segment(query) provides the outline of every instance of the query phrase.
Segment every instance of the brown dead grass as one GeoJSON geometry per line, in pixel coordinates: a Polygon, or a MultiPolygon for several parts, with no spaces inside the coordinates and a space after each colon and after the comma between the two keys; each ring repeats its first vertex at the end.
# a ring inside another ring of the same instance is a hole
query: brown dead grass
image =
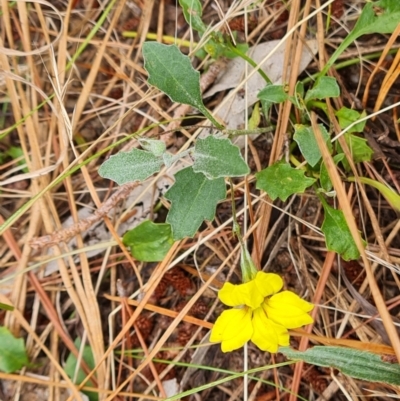
{"type": "MultiPolygon", "coordinates": [[[[141,212],[136,205],[155,190],[153,180],[128,210],[123,204],[136,183],[119,189],[97,175],[97,169],[108,155],[137,146],[134,133],[152,125],[144,134],[160,135],[176,152],[187,147],[201,131],[187,127],[178,134],[167,129],[179,126],[179,119],[192,112],[188,107],[178,108],[153,88],[148,88],[140,49],[150,32],[161,42],[164,35],[184,40],[195,40],[174,1],[113,1],[101,6],[97,0],[16,2],[1,1],[0,53],[2,100],[1,152],[14,145],[22,148],[27,170],[8,157],[0,167],[1,205],[0,302],[15,306],[13,312],[0,312],[1,324],[24,339],[33,365],[16,374],[0,373],[5,399],[80,400],[80,386],[75,385],[62,368],[68,354],[75,354],[102,400],[166,399],[165,379],[175,378],[189,389],[220,379],[221,374],[180,366],[179,362],[240,371],[244,365],[242,351],[223,356],[205,337],[221,307],[214,294],[224,280],[236,277],[239,248],[230,231],[230,204],[221,204],[214,224],[207,224],[195,238],[177,242],[160,264],[144,264],[133,260],[116,231],[123,222],[141,212]],[[84,338],[94,354],[95,370],[91,370],[74,344],[76,337],[84,338]],[[105,234],[94,247],[84,231],[96,225],[105,234]],[[139,358],[119,352],[131,349],[143,350],[139,358]],[[137,31],[136,39],[126,39],[123,31],[137,31]],[[52,258],[55,269],[49,276],[44,273],[52,258]],[[93,211],[83,218],[78,212],[85,207],[93,211]],[[97,247],[102,250],[93,257],[86,252],[97,247]],[[61,225],[68,217],[72,226],[66,229],[61,225]],[[170,361],[169,366],[152,360],[156,358],[170,361]],[[204,342],[196,351],[191,347],[204,342]]],[[[316,323],[293,336],[293,345],[304,350],[311,343],[334,344],[367,348],[376,353],[400,354],[400,346],[393,318],[398,308],[399,221],[393,211],[375,192],[354,184],[344,183],[322,140],[321,147],[341,207],[361,253],[360,263],[342,263],[335,254],[326,250],[319,228],[322,221],[321,205],[311,192],[285,203],[275,204],[253,188],[253,175],[234,184],[239,214],[257,266],[285,275],[286,285],[317,305],[313,312],[316,323]],[[340,278],[340,274],[352,275],[360,298],[355,300],[340,278]],[[372,325],[361,303],[375,306],[383,322],[372,325]],[[362,245],[359,230],[368,241],[367,253],[362,245]]],[[[315,34],[319,43],[319,56],[309,68],[309,74],[322,68],[332,46],[343,37],[362,7],[337,0],[332,3],[332,26],[326,31],[326,10],[319,0],[288,1],[289,13],[281,2],[263,1],[252,12],[252,0],[238,4],[205,2],[205,18],[216,29],[226,29],[227,23],[244,24],[244,16],[258,19],[250,31],[241,34],[250,44],[287,35],[284,71],[299,64],[305,39],[315,34]]],[[[399,393],[398,389],[373,382],[369,384],[300,363],[259,373],[261,378],[290,389],[292,395],[261,382],[249,382],[249,400],[295,400],[297,392],[307,397],[341,400],[363,400],[372,390],[380,400],[399,393]]],[[[362,89],[367,85],[363,102],[369,112],[380,110],[396,83],[399,62],[382,57],[378,62],[350,69],[343,74],[333,71],[342,86],[342,97],[328,104],[335,137],[341,132],[333,111],[343,105],[361,108],[350,73],[355,75],[362,89]]],[[[256,171],[284,156],[292,109],[288,101],[272,115],[278,124],[271,144],[261,137],[244,148],[256,171]]],[[[391,149],[371,135],[383,158],[360,166],[352,166],[354,176],[368,175],[398,188],[399,164],[391,149]]],[[[242,397],[245,381],[238,378],[199,393],[201,399],[232,400],[242,397]]],[[[266,366],[283,361],[282,356],[266,355],[249,346],[248,367],[266,366]]],[[[398,143],[397,108],[379,117],[388,130],[386,138],[398,143]]],[[[359,57],[379,39],[386,52],[397,40],[397,31],[390,39],[368,38],[359,48],[359,57]]],[[[299,75],[293,70],[285,79],[292,94],[299,75]]],[[[210,85],[215,76],[202,69],[204,86],[210,85]]],[[[153,208],[160,199],[155,199],[147,215],[154,218],[153,208]]],[[[225,67],[222,61],[212,67],[219,71],[225,67]]],[[[349,152],[342,137],[338,138],[343,149],[349,152]]],[[[377,132],[372,124],[366,132],[377,132]]]]}

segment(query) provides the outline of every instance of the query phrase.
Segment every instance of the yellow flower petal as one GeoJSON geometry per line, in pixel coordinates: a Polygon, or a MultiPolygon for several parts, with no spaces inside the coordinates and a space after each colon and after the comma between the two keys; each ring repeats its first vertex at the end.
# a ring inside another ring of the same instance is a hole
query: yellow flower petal
{"type": "Polygon", "coordinates": [[[273,296],[265,301],[262,306],[270,320],[289,329],[297,328],[312,323],[314,319],[307,313],[313,309],[314,305],[302,299],[297,295],[290,291],[283,291],[273,296]]]}
{"type": "Polygon", "coordinates": [[[267,273],[260,271],[258,271],[254,280],[256,286],[258,290],[264,297],[269,296],[276,293],[281,290],[283,286],[283,282],[282,278],[278,275],[273,273],[267,273]]]}
{"type": "Polygon", "coordinates": [[[264,300],[264,294],[258,290],[255,280],[252,280],[247,283],[236,285],[229,283],[225,283],[222,288],[218,293],[218,297],[225,305],[230,306],[239,306],[244,305],[248,306],[253,309],[254,309],[260,306],[264,300]]]}
{"type": "Polygon", "coordinates": [[[251,322],[252,313],[250,309],[246,308],[239,309],[232,309],[224,311],[217,319],[211,332],[210,338],[210,342],[221,342],[221,348],[223,352],[228,352],[240,348],[248,341],[249,341],[253,333],[252,320],[251,322]]]}
{"type": "Polygon", "coordinates": [[[254,344],[262,350],[267,351],[273,353],[277,352],[279,346],[285,346],[289,345],[289,336],[288,332],[286,328],[280,325],[275,323],[271,320],[267,318],[263,309],[258,307],[253,313],[253,329],[254,331],[251,340],[254,344]]]}

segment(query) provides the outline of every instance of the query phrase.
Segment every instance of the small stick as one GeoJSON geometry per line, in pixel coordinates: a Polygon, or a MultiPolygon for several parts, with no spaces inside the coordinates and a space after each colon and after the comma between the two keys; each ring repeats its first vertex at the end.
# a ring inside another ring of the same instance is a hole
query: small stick
{"type": "Polygon", "coordinates": [[[117,191],[97,210],[92,215],[85,219],[83,219],[68,227],[56,231],[50,234],[39,237],[32,238],[29,245],[35,250],[48,246],[56,245],[62,242],[68,243],[67,242],[76,235],[89,229],[94,224],[107,215],[110,210],[121,200],[125,199],[137,185],[137,182],[130,182],[132,183],[127,183],[119,187],[117,191]]]}

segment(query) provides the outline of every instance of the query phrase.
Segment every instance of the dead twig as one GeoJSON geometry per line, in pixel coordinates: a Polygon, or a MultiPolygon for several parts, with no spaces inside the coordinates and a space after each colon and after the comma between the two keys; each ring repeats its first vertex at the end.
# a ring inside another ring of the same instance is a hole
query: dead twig
{"type": "Polygon", "coordinates": [[[85,219],[79,221],[75,224],[66,228],[58,230],[50,234],[44,236],[31,238],[30,245],[34,250],[42,249],[47,246],[57,245],[63,242],[67,243],[72,238],[78,234],[87,230],[94,224],[107,215],[112,208],[114,208],[119,201],[127,198],[127,197],[136,186],[137,182],[123,184],[102,206],[102,207],[94,212],[93,215],[85,219]]]}

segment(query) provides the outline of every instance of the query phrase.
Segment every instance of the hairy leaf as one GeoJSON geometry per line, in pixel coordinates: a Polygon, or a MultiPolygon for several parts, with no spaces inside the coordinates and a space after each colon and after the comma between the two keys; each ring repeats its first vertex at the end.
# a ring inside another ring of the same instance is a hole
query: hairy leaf
{"type": "Polygon", "coordinates": [[[331,346],[316,346],[306,351],[297,351],[287,347],[280,347],[279,351],[289,359],[302,360],[310,364],[318,366],[334,368],[351,377],[376,383],[377,382],[387,383],[395,385],[400,385],[400,365],[397,363],[392,364],[383,361],[379,355],[372,353],[343,347],[331,346]]]}
{"type": "Polygon", "coordinates": [[[287,100],[288,98],[288,94],[287,94],[283,85],[268,85],[260,91],[257,96],[259,99],[272,103],[281,103],[287,100]]]}
{"type": "Polygon", "coordinates": [[[194,157],[195,161],[193,167],[194,172],[202,172],[209,180],[223,177],[234,177],[243,176],[249,173],[250,170],[240,153],[240,149],[236,146],[228,139],[218,139],[212,136],[208,136],[206,139],[198,139],[195,145],[194,157]]]}
{"type": "Polygon", "coordinates": [[[147,138],[140,138],[139,141],[140,145],[147,151],[151,152],[154,156],[158,157],[163,155],[166,150],[166,143],[160,140],[156,140],[147,138]]]}
{"type": "Polygon", "coordinates": [[[112,156],[101,165],[98,172],[101,177],[110,179],[121,185],[129,182],[142,181],[149,177],[153,174],[160,171],[163,159],[154,155],[153,153],[137,149],[133,149],[128,152],[120,152],[117,154],[112,156]]]}
{"type": "Polygon", "coordinates": [[[149,75],[148,82],[159,89],[170,97],[172,101],[190,105],[198,109],[219,128],[223,128],[213,117],[203,104],[200,86],[200,74],[192,66],[189,57],[185,56],[175,45],[166,45],[155,42],[145,42],[143,46],[144,68],[148,71],[149,75]]]}
{"type": "Polygon", "coordinates": [[[172,204],[166,220],[172,226],[173,238],[177,240],[187,237],[193,237],[200,226],[205,219],[211,221],[214,219],[217,203],[221,200],[225,199],[226,193],[225,183],[223,178],[212,180],[207,179],[205,175],[201,173],[195,173],[190,166],[176,173],[175,177],[176,183],[166,192],[165,197],[170,200],[172,204]]]}
{"type": "MultiPolygon", "coordinates": [[[[322,156],[317,143],[312,127],[299,124],[295,124],[295,133],[293,138],[297,143],[302,154],[306,160],[309,165],[313,167],[319,162],[322,156]]],[[[330,140],[329,142],[330,137],[328,132],[323,124],[318,124],[322,135],[330,150],[332,150],[332,146],[330,140]]]]}

